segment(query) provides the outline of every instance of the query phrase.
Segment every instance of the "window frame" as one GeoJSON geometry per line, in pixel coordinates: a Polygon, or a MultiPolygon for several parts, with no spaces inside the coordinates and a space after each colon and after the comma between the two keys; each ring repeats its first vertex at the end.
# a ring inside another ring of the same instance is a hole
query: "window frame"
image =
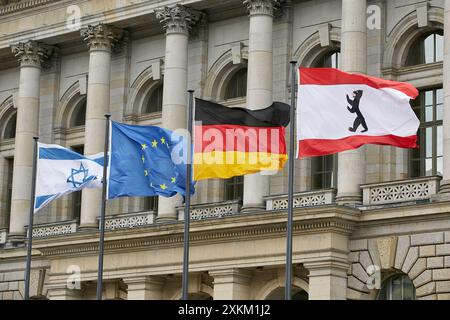
{"type": "MultiPolygon", "coordinates": [[[[437,111],[438,107],[437,98],[437,94],[438,90],[443,90],[443,86],[435,86],[433,87],[421,89],[419,97],[422,101],[419,102],[420,112],[420,123],[418,136],[419,144],[419,158],[413,158],[413,154],[414,150],[411,149],[408,154],[408,176],[411,178],[425,177],[443,175],[438,173],[438,158],[443,158],[443,156],[437,156],[438,148],[438,129],[439,127],[443,128],[443,119],[437,121],[437,111]],[[426,168],[426,162],[428,158],[426,156],[427,147],[426,142],[426,130],[431,127],[432,133],[432,154],[431,158],[432,162],[432,171],[430,175],[427,175],[426,168]],[[432,121],[426,121],[426,93],[432,91],[432,121]],[[419,161],[419,175],[413,174],[413,162],[419,161]]],[[[444,99],[441,104],[444,105],[444,99]]]]}

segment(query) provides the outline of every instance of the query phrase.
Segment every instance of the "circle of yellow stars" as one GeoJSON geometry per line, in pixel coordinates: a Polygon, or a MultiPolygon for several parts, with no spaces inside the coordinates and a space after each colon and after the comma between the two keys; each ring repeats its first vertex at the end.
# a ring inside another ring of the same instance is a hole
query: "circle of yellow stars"
{"type": "MultiPolygon", "coordinates": [[[[155,149],[158,148],[158,145],[164,145],[168,147],[166,140],[163,136],[159,141],[155,139],[150,143],[151,147],[151,148],[155,149]]],[[[142,143],[144,144],[141,144],[141,150],[144,152],[150,147],[146,143],[142,143]]],[[[164,183],[159,185],[160,190],[164,190],[168,189],[168,185],[164,183]]],[[[143,154],[142,152],[141,159],[142,163],[145,164],[146,159],[144,153],[143,154]]],[[[170,182],[171,184],[175,184],[177,180],[176,181],[176,177],[171,177],[171,181],[170,182]]],[[[146,169],[144,169],[144,176],[147,177],[149,176],[149,171],[146,169]]],[[[150,184],[151,187],[154,187],[152,181],[150,184]]]]}

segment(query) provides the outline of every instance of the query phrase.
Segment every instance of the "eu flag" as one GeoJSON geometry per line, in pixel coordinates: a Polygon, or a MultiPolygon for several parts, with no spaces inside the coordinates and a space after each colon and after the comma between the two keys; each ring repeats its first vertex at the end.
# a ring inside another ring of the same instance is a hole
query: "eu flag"
{"type": "MultiPolygon", "coordinates": [[[[185,154],[186,146],[184,137],[162,128],[154,126],[136,126],[112,122],[111,129],[111,155],[109,167],[108,192],[108,200],[120,197],[139,197],[160,195],[166,197],[171,197],[178,193],[185,195],[186,175],[186,167],[185,154]]],[[[191,193],[195,192],[192,184],[191,193]]]]}

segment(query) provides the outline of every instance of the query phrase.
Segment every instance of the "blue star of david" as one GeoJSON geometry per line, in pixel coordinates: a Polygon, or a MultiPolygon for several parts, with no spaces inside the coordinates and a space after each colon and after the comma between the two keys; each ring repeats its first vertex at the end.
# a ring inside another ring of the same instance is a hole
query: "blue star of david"
{"type": "Polygon", "coordinates": [[[71,170],[71,174],[67,180],[67,182],[72,184],[73,188],[78,188],[82,185],[89,180],[92,180],[93,176],[88,177],[89,170],[84,167],[84,166],[82,162],[79,169],[76,169],[72,168],[71,170]]]}

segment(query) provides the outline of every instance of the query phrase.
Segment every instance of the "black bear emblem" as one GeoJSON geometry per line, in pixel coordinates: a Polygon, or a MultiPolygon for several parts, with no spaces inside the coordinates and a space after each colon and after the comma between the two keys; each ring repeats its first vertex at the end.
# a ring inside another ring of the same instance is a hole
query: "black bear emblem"
{"type": "Polygon", "coordinates": [[[348,95],[347,96],[347,100],[351,107],[347,107],[348,111],[352,113],[356,113],[357,117],[354,122],[353,127],[348,128],[350,129],[348,130],[355,133],[360,125],[364,128],[363,133],[368,131],[368,127],[365,119],[360,110],[360,101],[363,95],[363,90],[358,90],[353,92],[353,100],[350,99],[348,95]]]}

